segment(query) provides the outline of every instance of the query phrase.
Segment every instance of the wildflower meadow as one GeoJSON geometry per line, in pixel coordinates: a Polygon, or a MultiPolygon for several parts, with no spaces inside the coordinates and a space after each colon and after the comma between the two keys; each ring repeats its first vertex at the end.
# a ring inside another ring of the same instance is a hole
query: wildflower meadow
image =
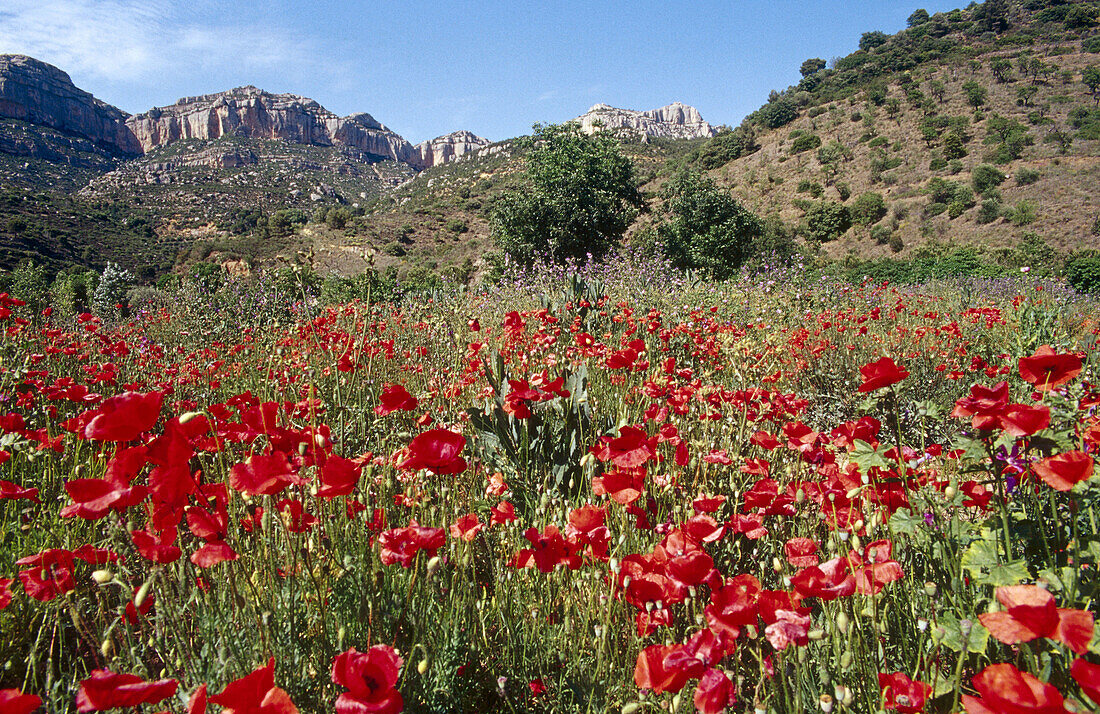
{"type": "Polygon", "coordinates": [[[1100,703],[1100,638],[1096,638],[1100,425],[1100,305],[1061,286],[1028,277],[901,287],[870,281],[854,285],[790,266],[714,285],[627,256],[606,265],[515,274],[492,286],[331,303],[303,289],[272,298],[261,280],[151,295],[127,316],[32,312],[19,295],[0,295],[0,710],[6,713],[124,711],[244,714],[450,712],[1054,713],[1094,711],[1100,703]]]}

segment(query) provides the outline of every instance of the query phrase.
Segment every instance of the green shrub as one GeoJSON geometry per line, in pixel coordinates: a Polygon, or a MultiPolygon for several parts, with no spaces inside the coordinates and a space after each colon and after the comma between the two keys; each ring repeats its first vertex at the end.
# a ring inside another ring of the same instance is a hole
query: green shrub
{"type": "Polygon", "coordinates": [[[967,210],[967,205],[960,201],[953,201],[947,205],[947,210],[948,216],[952,219],[958,218],[960,216],[967,210]]]}
{"type": "Polygon", "coordinates": [[[1034,202],[1026,200],[1021,200],[1010,210],[1006,214],[1009,220],[1016,226],[1021,226],[1029,225],[1035,221],[1037,217],[1037,207],[1034,202]]]}
{"type": "Polygon", "coordinates": [[[835,186],[841,201],[847,201],[851,195],[851,190],[850,185],[846,182],[838,182],[835,186]]]}
{"type": "Polygon", "coordinates": [[[981,164],[973,170],[971,179],[974,190],[979,194],[983,194],[990,189],[998,186],[1006,179],[1006,175],[994,166],[987,164],[981,164]]]}
{"type": "Polygon", "coordinates": [[[851,209],[851,219],[858,225],[872,225],[881,220],[887,213],[886,203],[882,195],[876,192],[865,192],[858,197],[851,209]]]}
{"type": "Polygon", "coordinates": [[[789,153],[792,155],[815,149],[821,146],[822,142],[818,135],[810,133],[806,133],[795,138],[790,147],[789,153]]]}
{"type": "Polygon", "coordinates": [[[937,202],[933,202],[924,209],[923,214],[926,217],[930,217],[942,214],[943,213],[948,210],[948,204],[937,202]]]}
{"type": "Polygon", "coordinates": [[[1038,170],[1022,167],[1015,173],[1015,181],[1017,186],[1023,186],[1035,183],[1040,177],[1040,173],[1038,170]]]}
{"type": "Polygon", "coordinates": [[[871,237],[878,245],[885,245],[889,243],[893,235],[893,232],[888,225],[874,225],[871,230],[871,237]]]}
{"type": "Polygon", "coordinates": [[[1000,218],[1002,214],[1002,210],[1000,202],[991,198],[989,198],[983,201],[976,217],[976,221],[980,224],[988,224],[1000,218]]]}
{"type": "Polygon", "coordinates": [[[1067,281],[1076,291],[1087,293],[1100,293],[1100,251],[1092,250],[1085,250],[1073,254],[1067,259],[1065,272],[1067,281]]]}
{"type": "Polygon", "coordinates": [[[851,226],[851,216],[847,207],[841,203],[829,201],[822,201],[807,212],[804,233],[808,239],[819,242],[827,242],[835,239],[844,234],[851,226]]]}

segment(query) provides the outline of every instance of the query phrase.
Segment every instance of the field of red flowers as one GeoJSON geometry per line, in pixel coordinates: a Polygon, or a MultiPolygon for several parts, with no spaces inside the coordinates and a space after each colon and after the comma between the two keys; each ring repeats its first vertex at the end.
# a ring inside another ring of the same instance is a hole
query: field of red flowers
{"type": "Polygon", "coordinates": [[[261,713],[530,712],[1066,712],[1094,710],[1100,702],[1100,638],[1096,638],[1100,425],[1100,308],[1042,285],[904,290],[884,285],[730,283],[659,288],[577,281],[549,287],[447,292],[390,305],[299,303],[275,317],[178,304],[144,310],[126,322],[28,313],[16,298],[0,296],[0,711],[138,711],[261,713]]]}

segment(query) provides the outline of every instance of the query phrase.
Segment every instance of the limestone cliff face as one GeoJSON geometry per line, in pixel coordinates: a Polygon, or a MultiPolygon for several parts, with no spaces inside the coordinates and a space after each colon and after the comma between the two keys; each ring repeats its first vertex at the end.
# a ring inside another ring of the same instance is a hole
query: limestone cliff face
{"type": "Polygon", "coordinates": [[[650,111],[637,111],[617,108],[604,104],[597,104],[576,120],[585,132],[591,133],[602,127],[620,133],[638,135],[644,142],[650,138],[704,138],[716,135],[718,130],[703,120],[698,111],[694,107],[678,102],[650,111]]]}
{"type": "Polygon", "coordinates": [[[488,140],[464,130],[455,132],[415,145],[421,163],[424,167],[431,167],[454,161],[467,154],[479,151],[490,144],[488,140]]]}
{"type": "Polygon", "coordinates": [[[145,152],[185,139],[215,139],[227,135],[236,135],[265,139],[280,139],[292,143],[323,146],[349,146],[378,157],[407,163],[422,169],[419,152],[408,142],[365,113],[340,118],[311,99],[291,94],[273,94],[251,86],[247,86],[220,93],[182,98],[174,104],[130,117],[127,124],[145,152]]]}
{"type": "Polygon", "coordinates": [[[125,124],[127,116],[124,112],[97,99],[90,94],[76,87],[66,73],[56,67],[23,55],[0,54],[0,116],[45,126],[85,138],[99,146],[124,155],[140,155],[143,148],[125,124]]]}

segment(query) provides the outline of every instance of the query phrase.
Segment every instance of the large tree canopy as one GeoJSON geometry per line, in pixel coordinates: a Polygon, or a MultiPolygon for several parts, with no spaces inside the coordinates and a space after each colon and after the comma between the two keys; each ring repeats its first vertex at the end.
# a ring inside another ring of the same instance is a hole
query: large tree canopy
{"type": "Polygon", "coordinates": [[[633,163],[622,152],[619,142],[607,132],[585,135],[574,122],[562,125],[535,125],[534,135],[521,140],[520,148],[528,150],[523,186],[502,196],[491,212],[492,232],[498,246],[515,261],[527,264],[539,256],[547,256],[558,263],[570,259],[583,259],[589,254],[600,258],[617,245],[643,203],[635,178],[633,163]]]}

